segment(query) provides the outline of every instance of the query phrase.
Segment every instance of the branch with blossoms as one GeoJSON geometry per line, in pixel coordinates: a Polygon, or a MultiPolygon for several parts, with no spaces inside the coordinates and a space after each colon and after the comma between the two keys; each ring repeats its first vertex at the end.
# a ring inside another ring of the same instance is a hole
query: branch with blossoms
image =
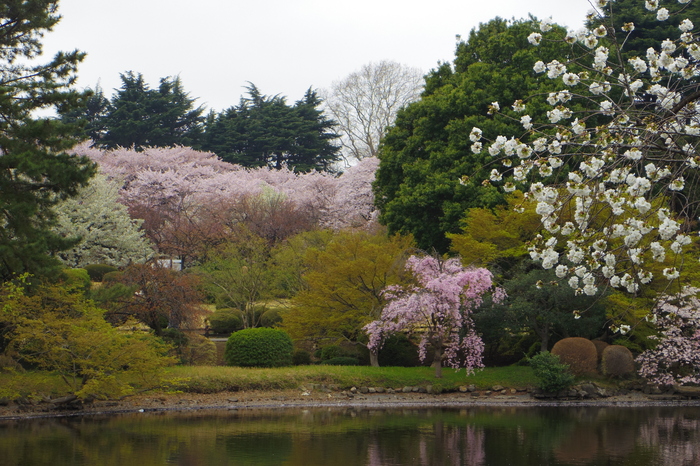
{"type": "MultiPolygon", "coordinates": [[[[561,84],[561,89],[548,95],[547,121],[536,124],[527,112],[528,104],[517,100],[511,107],[514,113],[524,113],[519,119],[526,134],[519,138],[501,136],[486,141],[478,127],[471,130],[472,152],[479,153],[486,149],[500,167],[491,171],[490,183],[501,183],[505,192],[529,185],[527,196],[535,201],[545,232],[530,244],[530,255],[547,269],[554,268],[558,276],[579,292],[594,296],[604,284],[633,293],[656,279],[672,281],[680,278],[683,251],[692,243],[700,198],[699,175],[700,98],[699,83],[700,42],[691,21],[680,17],[686,0],[679,0],[678,12],[660,8],[657,0],[646,0],[645,9],[659,21],[677,21],[679,38],[667,39],[648,49],[643,57],[624,58],[626,42],[635,25],[627,22],[617,31],[612,21],[611,6],[607,0],[597,0],[597,12],[589,17],[592,28],[571,32],[557,39],[569,43],[574,59],[534,63],[533,71],[561,84]],[[554,174],[566,174],[565,181],[558,181],[554,174]]],[[[538,32],[533,32],[527,40],[535,47],[548,38],[551,23],[543,21],[538,32]]],[[[503,112],[495,101],[488,112],[518,119],[503,112]]]]}
{"type": "Polygon", "coordinates": [[[660,335],[651,338],[655,338],[659,341],[655,348],[645,351],[637,357],[636,361],[639,365],[639,375],[654,383],[665,385],[694,383],[700,385],[700,300],[698,296],[700,289],[688,287],[675,295],[663,296],[647,319],[653,322],[660,330],[660,335]]]}

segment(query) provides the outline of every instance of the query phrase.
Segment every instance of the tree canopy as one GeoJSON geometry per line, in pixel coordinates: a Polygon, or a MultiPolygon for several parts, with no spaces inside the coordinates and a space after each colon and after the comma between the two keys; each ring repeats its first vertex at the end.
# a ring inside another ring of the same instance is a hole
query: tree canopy
{"type": "Polygon", "coordinates": [[[469,39],[458,44],[454,64],[443,64],[426,75],[425,89],[421,99],[398,112],[395,124],[388,132],[379,153],[380,163],[375,182],[375,201],[381,212],[380,221],[388,226],[390,233],[412,233],[420,248],[447,251],[449,243],[445,234],[459,232],[459,222],[466,209],[473,207],[492,207],[503,203],[503,193],[488,183],[491,159],[487,153],[472,153],[469,132],[471,127],[480,125],[485,133],[519,136],[524,132],[519,122],[504,117],[486,115],[492,101],[512,102],[549,89],[552,84],[536,77],[531,65],[537,60],[547,60],[567,53],[568,48],[554,43],[545,43],[539,48],[528,47],[527,38],[535,24],[533,20],[508,21],[497,18],[471,31],[469,39]]]}
{"type": "Polygon", "coordinates": [[[0,3],[0,112],[3,116],[0,122],[0,229],[0,279],[7,280],[22,272],[45,273],[59,264],[50,254],[68,248],[73,242],[51,231],[54,220],[52,208],[59,201],[75,194],[94,173],[94,165],[86,158],[69,155],[66,150],[75,145],[76,126],[56,119],[35,117],[36,111],[51,110],[66,111],[77,106],[82,95],[72,88],[77,67],[85,55],[79,51],[59,52],[48,62],[35,65],[35,60],[42,52],[41,38],[45,32],[50,31],[60,18],[57,14],[57,2],[45,0],[10,0],[0,3]]]}
{"type": "Polygon", "coordinates": [[[238,106],[234,106],[218,114],[210,114],[207,119],[205,132],[201,149],[213,152],[228,162],[242,165],[246,167],[272,167],[278,169],[286,167],[303,172],[314,170],[328,170],[340,158],[339,147],[333,142],[338,136],[334,130],[335,122],[327,118],[319,108],[322,102],[315,90],[308,89],[303,98],[292,105],[288,104],[285,97],[279,95],[271,96],[262,94],[252,82],[247,88],[248,96],[242,98],[238,106]]]}
{"type": "MultiPolygon", "coordinates": [[[[142,74],[129,71],[121,75],[122,85],[111,99],[104,115],[100,120],[105,129],[96,143],[107,148],[119,147],[142,149],[146,147],[167,147],[177,145],[190,146],[195,145],[201,136],[204,110],[202,106],[194,108],[194,100],[184,90],[179,77],[171,77],[161,78],[158,88],[150,89],[142,74]]],[[[100,94],[96,94],[97,102],[88,100],[86,104],[99,105],[100,94]]],[[[86,110],[88,118],[93,110],[87,106],[86,110]]]]}

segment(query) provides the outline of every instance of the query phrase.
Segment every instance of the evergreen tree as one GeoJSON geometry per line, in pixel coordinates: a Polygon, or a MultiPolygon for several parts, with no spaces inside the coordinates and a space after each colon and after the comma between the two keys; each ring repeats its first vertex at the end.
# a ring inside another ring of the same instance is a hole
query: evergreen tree
{"type": "MultiPolygon", "coordinates": [[[[449,244],[445,234],[459,232],[459,222],[467,209],[475,207],[493,207],[504,202],[503,193],[488,182],[493,158],[485,151],[474,151],[469,137],[470,127],[479,126],[485,133],[510,135],[517,138],[527,134],[517,119],[487,115],[489,106],[493,101],[510,102],[535,94],[555,90],[552,83],[535,75],[531,64],[540,59],[545,61],[570,53],[570,49],[555,43],[543,42],[542,47],[530,47],[527,38],[536,26],[535,20],[508,21],[497,18],[472,30],[468,39],[458,44],[453,65],[446,63],[427,74],[423,97],[399,111],[395,124],[385,136],[379,153],[380,163],[374,186],[376,204],[381,212],[380,221],[388,227],[390,233],[412,233],[419,247],[426,250],[447,251],[449,244]]],[[[535,101],[529,101],[532,116],[544,114],[546,105],[535,101]]],[[[554,31],[563,29],[553,26],[554,31]]]]}
{"type": "Polygon", "coordinates": [[[207,125],[201,149],[213,152],[227,161],[249,167],[259,167],[268,166],[279,169],[286,166],[302,172],[313,170],[326,170],[340,158],[339,146],[331,142],[339,136],[333,130],[335,122],[326,118],[319,108],[322,102],[314,90],[309,89],[303,98],[292,105],[287,104],[285,97],[277,95],[271,96],[263,95],[252,82],[248,87],[248,96],[241,99],[240,104],[236,107],[232,107],[216,115],[210,114],[207,120],[207,125]]]}
{"type": "Polygon", "coordinates": [[[109,104],[106,115],[102,119],[106,132],[97,143],[102,146],[112,148],[119,146],[140,149],[150,146],[157,147],[168,147],[176,145],[192,146],[197,143],[201,134],[203,119],[203,107],[194,108],[194,100],[183,89],[180,78],[161,78],[158,89],[150,89],[140,73],[127,72],[121,75],[122,86],[112,98],[109,104]]]}
{"type": "Polygon", "coordinates": [[[58,261],[49,255],[68,247],[73,243],[50,231],[55,218],[51,208],[59,201],[75,194],[94,173],[94,164],[84,157],[72,156],[64,152],[76,143],[76,126],[54,118],[34,118],[36,111],[53,109],[62,112],[69,112],[85,96],[72,89],[78,64],[83,60],[84,54],[78,51],[57,53],[49,63],[35,64],[34,59],[42,53],[41,37],[61,19],[57,14],[57,1],[39,0],[5,0],[0,5],[0,113],[3,117],[0,124],[0,280],[7,280],[20,273],[29,272],[36,274],[46,273],[58,265],[58,261]]]}

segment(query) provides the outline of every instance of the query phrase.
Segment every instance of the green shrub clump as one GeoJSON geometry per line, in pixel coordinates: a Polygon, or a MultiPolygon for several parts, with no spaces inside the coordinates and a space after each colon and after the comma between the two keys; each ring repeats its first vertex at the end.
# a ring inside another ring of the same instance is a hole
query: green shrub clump
{"type": "Polygon", "coordinates": [[[292,340],[286,332],[280,329],[262,328],[252,328],[234,332],[228,339],[224,355],[226,365],[246,367],[275,367],[288,366],[292,364],[293,347],[292,340]]]}
{"type": "Polygon", "coordinates": [[[118,270],[118,268],[110,265],[104,264],[93,264],[85,266],[85,268],[91,280],[95,282],[102,282],[104,275],[110,272],[114,272],[118,270]]]}
{"type": "Polygon", "coordinates": [[[532,368],[535,376],[538,378],[540,383],[539,388],[546,392],[551,392],[555,393],[569,388],[574,383],[574,377],[569,371],[569,366],[560,362],[559,357],[555,355],[545,351],[529,359],[529,364],[532,368]]]}
{"type": "Polygon", "coordinates": [[[224,335],[229,335],[244,328],[243,327],[243,323],[242,314],[240,310],[229,308],[225,308],[223,309],[218,309],[212,314],[208,318],[210,330],[215,334],[224,335]]]}
{"type": "Polygon", "coordinates": [[[294,366],[303,365],[311,365],[311,355],[308,351],[301,349],[295,349],[292,356],[292,361],[294,366]]]}

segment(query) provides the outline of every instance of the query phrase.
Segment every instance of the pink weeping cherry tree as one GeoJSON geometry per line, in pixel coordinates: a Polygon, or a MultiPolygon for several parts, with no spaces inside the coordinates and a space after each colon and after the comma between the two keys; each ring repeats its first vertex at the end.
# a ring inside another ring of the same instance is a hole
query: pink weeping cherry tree
{"type": "Polygon", "coordinates": [[[382,311],[380,319],[372,322],[364,327],[369,336],[369,350],[379,350],[387,336],[397,332],[413,332],[421,336],[419,356],[423,362],[427,356],[429,346],[434,352],[433,363],[436,378],[441,378],[443,363],[456,369],[463,367],[470,373],[482,366],[483,340],[476,334],[471,314],[481,304],[486,294],[492,292],[494,301],[499,302],[505,297],[504,290],[494,287],[491,274],[486,268],[464,268],[458,258],[444,260],[430,256],[410,256],[405,267],[413,273],[416,284],[410,287],[390,286],[383,291],[388,303],[382,311]]]}

